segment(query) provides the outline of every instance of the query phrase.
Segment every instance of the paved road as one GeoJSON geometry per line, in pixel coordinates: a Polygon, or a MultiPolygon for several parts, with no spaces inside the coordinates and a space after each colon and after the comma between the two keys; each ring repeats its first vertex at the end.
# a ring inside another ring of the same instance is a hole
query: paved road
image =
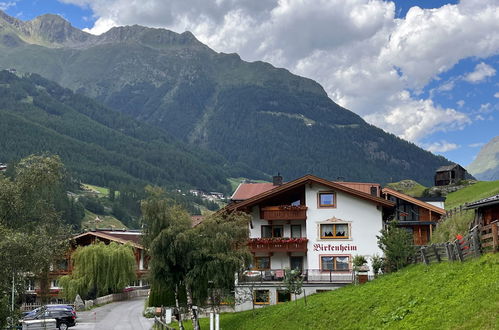
{"type": "Polygon", "coordinates": [[[142,297],[131,300],[112,303],[94,309],[90,311],[82,312],[78,312],[77,326],[70,328],[70,330],[110,330],[114,329],[119,330],[151,330],[153,323],[153,319],[147,319],[142,316],[142,314],[144,307],[144,298],[142,297]]]}

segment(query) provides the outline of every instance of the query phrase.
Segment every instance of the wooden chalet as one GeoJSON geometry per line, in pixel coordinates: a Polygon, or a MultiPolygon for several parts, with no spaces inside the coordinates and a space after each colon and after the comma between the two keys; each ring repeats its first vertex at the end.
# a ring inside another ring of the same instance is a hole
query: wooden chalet
{"type": "Polygon", "coordinates": [[[467,171],[462,167],[458,164],[451,165],[439,167],[436,171],[434,179],[435,186],[443,186],[453,184],[465,179],[467,175],[467,171]]]}
{"type": "Polygon", "coordinates": [[[432,233],[436,225],[440,219],[445,213],[444,209],[389,188],[382,188],[382,194],[386,199],[395,202],[395,207],[392,213],[386,213],[383,218],[387,222],[397,220],[398,225],[411,233],[413,237],[414,245],[427,245],[431,239],[432,233]]]}
{"type": "Polygon", "coordinates": [[[499,221],[499,194],[494,196],[493,196],[470,203],[466,205],[465,209],[475,209],[475,216],[474,225],[486,226],[490,224],[495,221],[499,221]]]}

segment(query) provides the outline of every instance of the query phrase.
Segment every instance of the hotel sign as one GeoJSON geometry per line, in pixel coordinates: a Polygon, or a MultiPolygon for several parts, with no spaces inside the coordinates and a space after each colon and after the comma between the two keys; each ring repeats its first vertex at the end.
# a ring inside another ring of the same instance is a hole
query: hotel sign
{"type": "Polygon", "coordinates": [[[323,244],[317,243],[319,244],[313,244],[313,251],[338,251],[342,252],[349,251],[357,251],[357,246],[355,245],[345,244],[347,245],[341,244],[337,245],[327,244],[323,244]]]}

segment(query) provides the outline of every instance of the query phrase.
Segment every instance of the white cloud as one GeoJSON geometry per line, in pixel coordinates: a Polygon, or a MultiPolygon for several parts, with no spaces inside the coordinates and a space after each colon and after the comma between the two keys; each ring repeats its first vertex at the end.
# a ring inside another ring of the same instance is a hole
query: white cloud
{"type": "Polygon", "coordinates": [[[15,6],[16,5],[16,1],[12,1],[8,2],[0,2],[0,10],[5,11],[11,7],[15,6]]]}
{"type": "Polygon", "coordinates": [[[475,66],[475,70],[464,77],[464,80],[473,83],[478,83],[484,81],[487,77],[491,77],[495,75],[496,71],[493,67],[483,62],[481,62],[475,66]]]}
{"type": "Polygon", "coordinates": [[[494,95],[495,98],[499,98],[499,92],[496,92],[494,95]]]}
{"type": "Polygon", "coordinates": [[[465,105],[465,101],[464,100],[460,100],[455,103],[457,104],[459,108],[461,108],[465,105]]]}
{"type": "Polygon", "coordinates": [[[428,151],[436,153],[436,152],[440,153],[444,153],[450,151],[460,148],[460,145],[459,145],[442,140],[442,141],[435,142],[424,146],[428,151]]]}
{"type": "MultiPolygon", "coordinates": [[[[405,18],[395,18],[395,4],[389,1],[373,0],[260,0],[221,0],[215,1],[195,0],[59,0],[63,2],[91,7],[98,21],[88,32],[101,33],[113,26],[136,24],[168,28],[178,32],[190,30],[203,42],[218,51],[238,52],[244,60],[264,60],[320,82],[334,101],[364,117],[368,121],[388,131],[415,142],[433,132],[462,128],[471,122],[467,115],[452,108],[443,108],[432,101],[432,95],[420,99],[420,90],[464,58],[484,59],[499,53],[499,5],[496,1],[462,0],[457,4],[433,9],[410,8],[405,18]]],[[[491,75],[490,66],[482,62],[478,64],[470,79],[481,80],[491,75]]],[[[453,81],[441,86],[441,91],[450,91],[453,87],[453,81]]]]}
{"type": "Polygon", "coordinates": [[[480,143],[473,143],[468,145],[468,146],[474,148],[481,147],[486,144],[482,142],[478,142],[480,143]]]}

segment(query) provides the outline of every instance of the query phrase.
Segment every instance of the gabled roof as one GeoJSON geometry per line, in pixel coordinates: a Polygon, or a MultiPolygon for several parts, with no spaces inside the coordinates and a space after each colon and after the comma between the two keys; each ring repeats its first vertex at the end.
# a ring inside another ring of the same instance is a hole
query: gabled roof
{"type": "Polygon", "coordinates": [[[439,167],[436,171],[437,172],[441,172],[448,171],[452,170],[457,167],[462,167],[458,164],[451,164],[453,165],[448,165],[439,167]]]}
{"type": "Polygon", "coordinates": [[[424,202],[413,197],[402,193],[397,191],[390,188],[383,188],[382,191],[383,194],[388,194],[416,205],[431,210],[431,211],[442,215],[446,213],[447,212],[443,209],[428,203],[424,202]]]}
{"type": "Polygon", "coordinates": [[[75,236],[71,239],[76,240],[85,236],[93,236],[104,239],[116,242],[123,244],[129,244],[133,247],[141,249],[145,248],[140,244],[140,238],[143,234],[141,232],[131,231],[111,231],[103,230],[101,231],[89,231],[75,236]]]}
{"type": "Polygon", "coordinates": [[[470,209],[497,204],[499,204],[499,194],[494,196],[493,196],[472,202],[473,203],[468,203],[465,207],[465,209],[470,209]]]}
{"type": "Polygon", "coordinates": [[[311,175],[307,175],[300,178],[276,187],[270,190],[261,193],[241,202],[230,204],[225,208],[228,210],[234,210],[252,206],[257,204],[264,200],[308,183],[315,183],[326,186],[326,187],[352,195],[386,207],[393,207],[394,203],[385,199],[356,190],[335,182],[330,181],[311,175]]]}
{"type": "Polygon", "coordinates": [[[233,194],[230,200],[237,201],[241,201],[245,200],[262,193],[273,189],[278,187],[269,182],[263,183],[241,183],[233,194]]]}

